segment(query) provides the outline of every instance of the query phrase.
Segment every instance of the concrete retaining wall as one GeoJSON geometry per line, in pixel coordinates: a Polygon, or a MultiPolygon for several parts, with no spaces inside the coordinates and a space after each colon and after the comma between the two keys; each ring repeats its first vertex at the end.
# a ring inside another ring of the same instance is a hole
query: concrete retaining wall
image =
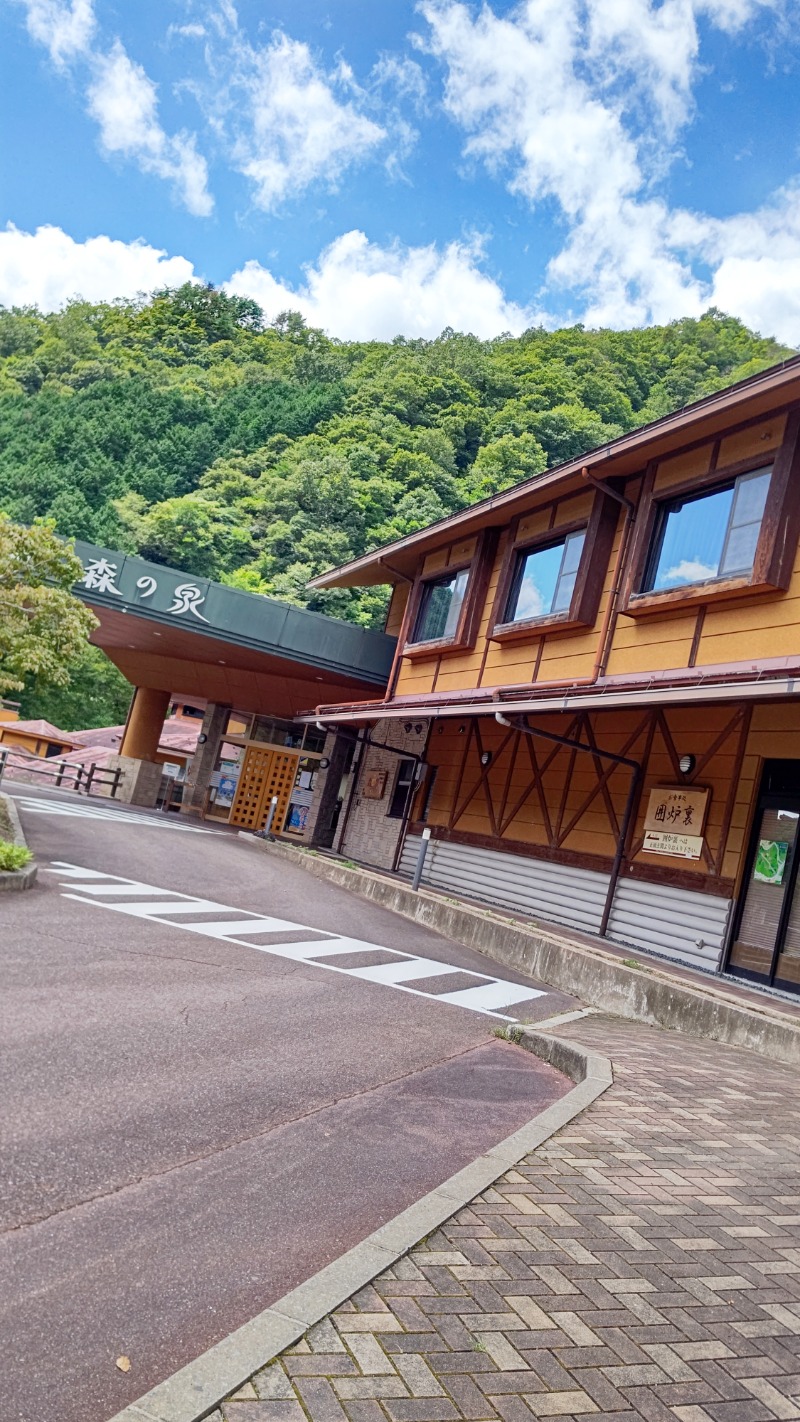
{"type": "Polygon", "coordinates": [[[660,970],[655,961],[633,968],[599,947],[585,945],[536,925],[529,926],[422,889],[418,894],[392,877],[348,867],[335,859],[283,845],[252,841],[266,852],[290,858],[301,868],[419,922],[449,938],[485,954],[497,963],[519,970],[610,1014],[753,1050],[773,1060],[800,1065],[800,1026],[768,999],[758,1006],[742,1004],[716,979],[690,986],[660,970]]]}

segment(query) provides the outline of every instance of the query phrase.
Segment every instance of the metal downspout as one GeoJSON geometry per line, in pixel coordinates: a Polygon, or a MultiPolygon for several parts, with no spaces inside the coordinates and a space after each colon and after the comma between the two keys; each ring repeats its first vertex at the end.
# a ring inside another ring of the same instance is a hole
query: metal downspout
{"type": "Polygon", "coordinates": [[[642,773],[641,763],[630,758],[586,744],[580,741],[530,726],[526,718],[511,719],[496,711],[495,720],[499,723],[533,737],[537,737],[603,758],[627,767],[632,773],[605,901],[599,927],[599,936],[605,938],[612,909],[634,807],[642,773]]]}

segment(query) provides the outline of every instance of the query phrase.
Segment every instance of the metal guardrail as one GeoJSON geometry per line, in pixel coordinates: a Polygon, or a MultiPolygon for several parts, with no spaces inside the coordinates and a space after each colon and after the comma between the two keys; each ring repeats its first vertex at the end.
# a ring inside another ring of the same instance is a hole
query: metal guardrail
{"type": "Polygon", "coordinates": [[[122,774],[120,768],[110,769],[94,762],[87,766],[82,764],[72,764],[65,759],[48,758],[43,760],[36,757],[30,759],[14,756],[11,749],[0,746],[0,784],[5,773],[13,774],[14,770],[41,776],[53,782],[54,788],[69,788],[88,795],[101,793],[107,798],[116,798],[122,774]]]}

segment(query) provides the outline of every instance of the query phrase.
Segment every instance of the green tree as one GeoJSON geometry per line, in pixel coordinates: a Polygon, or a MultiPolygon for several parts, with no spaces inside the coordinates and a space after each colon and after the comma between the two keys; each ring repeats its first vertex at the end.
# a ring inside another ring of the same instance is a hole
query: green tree
{"type": "Polygon", "coordinates": [[[131,301],[92,304],[76,300],[54,314],[27,308],[0,310],[0,507],[19,523],[52,517],[59,533],[143,553],[150,558],[369,624],[381,618],[383,591],[343,589],[321,594],[305,587],[315,573],[571,458],[786,357],[790,351],[717,310],[659,327],[625,331],[538,328],[488,341],[447,329],[435,340],[340,342],[309,326],[297,312],[283,312],[270,326],[254,302],[192,283],[131,301]]]}
{"type": "Polygon", "coordinates": [[[32,675],[41,683],[65,687],[69,684],[71,666],[80,659],[91,631],[98,624],[94,614],[79,601],[71,590],[82,572],[81,564],[70,547],[57,537],[51,525],[38,523],[29,529],[15,524],[4,514],[0,513],[0,694],[23,689],[26,678],[32,675]]]}
{"type": "Polygon", "coordinates": [[[25,719],[43,718],[65,731],[80,730],[123,723],[126,717],[132,693],[132,686],[100,649],[87,642],[71,667],[69,686],[48,684],[36,678],[28,680],[20,696],[20,716],[25,719]]]}

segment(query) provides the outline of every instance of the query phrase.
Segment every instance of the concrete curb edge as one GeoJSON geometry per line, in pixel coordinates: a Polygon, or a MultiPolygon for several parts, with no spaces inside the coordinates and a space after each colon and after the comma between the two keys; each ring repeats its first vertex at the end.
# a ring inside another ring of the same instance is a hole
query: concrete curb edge
{"type": "Polygon", "coordinates": [[[508,1037],[564,1073],[575,1083],[564,1097],[379,1228],[374,1233],[110,1419],[110,1422],[200,1422],[226,1397],[284,1350],[297,1342],[313,1326],[396,1261],[532,1151],[536,1149],[588,1107],[614,1082],[611,1061],[572,1043],[530,1028],[511,1028],[508,1037]]]}
{"type": "MultiPolygon", "coordinates": [[[[32,888],[38,877],[38,867],[34,861],[24,869],[17,871],[0,871],[0,892],[18,892],[32,888]]],[[[24,848],[28,847],[17,809],[10,797],[2,793],[0,786],[0,798],[6,807],[12,828],[13,843],[24,848]]]]}
{"type": "Polygon", "coordinates": [[[715,980],[698,986],[670,977],[654,959],[637,968],[628,966],[610,952],[570,939],[567,929],[502,917],[502,909],[472,905],[423,888],[415,893],[406,882],[287,844],[257,840],[248,832],[241,836],[263,852],[288,859],[307,872],[420,923],[450,939],[481,952],[494,961],[577,997],[582,1002],[614,1016],[714,1040],[732,1046],[747,1048],[775,1061],[800,1066],[800,1028],[767,999],[763,1005],[737,1003],[715,980]]]}

